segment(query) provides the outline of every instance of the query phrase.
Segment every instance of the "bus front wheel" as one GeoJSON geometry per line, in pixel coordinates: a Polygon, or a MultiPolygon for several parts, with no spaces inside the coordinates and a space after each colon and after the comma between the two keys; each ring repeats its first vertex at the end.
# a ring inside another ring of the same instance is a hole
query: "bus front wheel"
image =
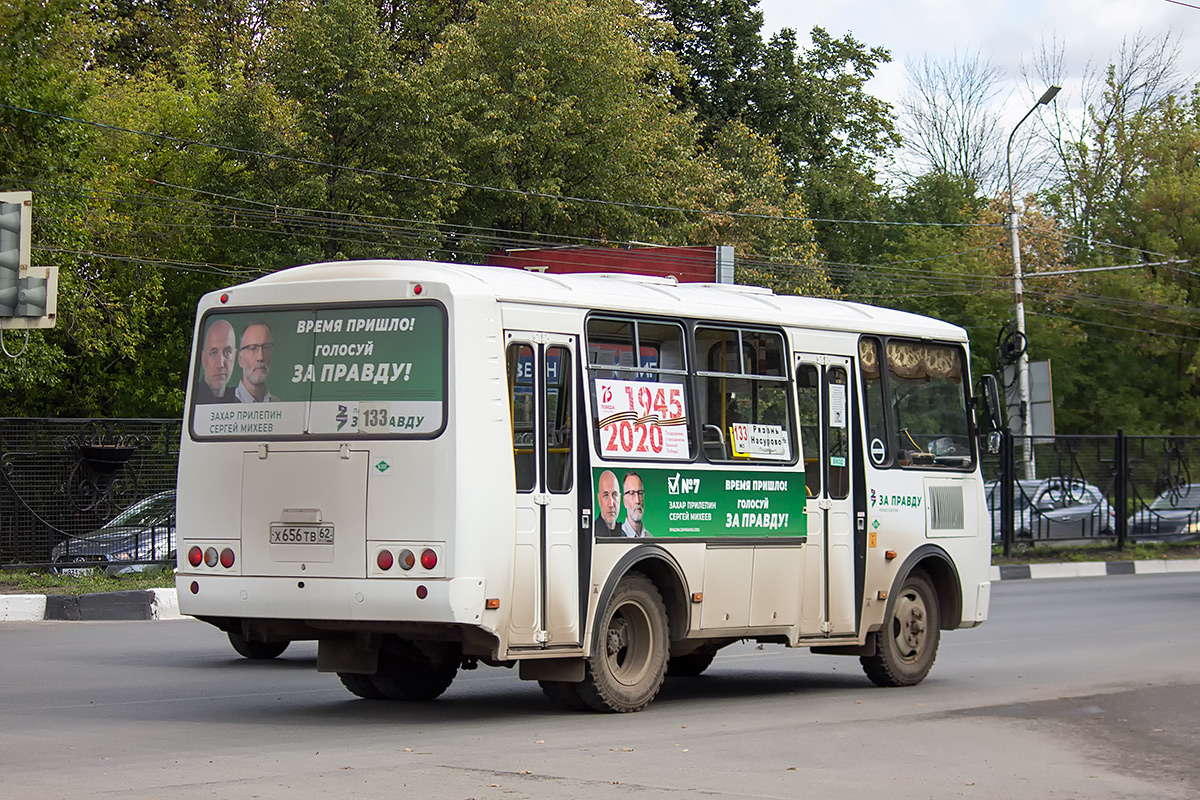
{"type": "Polygon", "coordinates": [[[577,686],[580,697],[587,706],[597,711],[616,712],[634,712],[645,708],[657,695],[665,677],[669,647],[668,620],[661,594],[648,578],[638,573],[630,573],[619,582],[614,590],[598,626],[600,637],[596,651],[585,663],[585,680],[577,686]]]}
{"type": "Polygon", "coordinates": [[[876,654],[861,657],[860,662],[868,678],[878,686],[904,686],[915,685],[925,678],[934,663],[940,639],[940,621],[936,593],[928,578],[922,572],[914,572],[907,576],[894,596],[890,611],[877,637],[876,654]]]}

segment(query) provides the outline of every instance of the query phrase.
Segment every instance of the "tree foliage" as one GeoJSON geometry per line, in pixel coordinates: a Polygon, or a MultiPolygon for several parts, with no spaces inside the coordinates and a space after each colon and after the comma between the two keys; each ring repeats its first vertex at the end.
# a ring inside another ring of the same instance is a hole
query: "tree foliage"
{"type": "MultiPolygon", "coordinates": [[[[195,304],[201,293],[304,262],[380,256],[476,261],[509,246],[633,243],[733,245],[739,279],[787,292],[840,296],[942,317],[969,329],[975,372],[997,369],[993,343],[1013,317],[1012,265],[994,156],[998,122],[984,109],[995,88],[995,69],[972,56],[947,64],[913,61],[917,83],[902,123],[866,86],[890,52],[816,27],[803,40],[789,29],[764,38],[757,0],[511,0],[95,0],[0,0],[0,35],[14,56],[0,75],[0,188],[34,190],[36,261],[60,266],[59,325],[53,331],[3,335],[4,348],[22,355],[0,360],[5,415],[172,416],[181,411],[195,304]],[[897,151],[900,129],[925,150],[925,166],[890,191],[876,172],[897,151]]],[[[1046,191],[1018,198],[1031,358],[1052,360],[1058,427],[1061,432],[1189,432],[1200,426],[1200,282],[1200,94],[1185,92],[1174,71],[1175,39],[1133,37],[1110,67],[1093,70],[1084,90],[1084,113],[1071,117],[1065,104],[1043,112],[1030,131],[1052,132],[1055,158],[1046,191]]],[[[1060,53],[1042,51],[1038,82],[1060,76],[1060,53]]]]}

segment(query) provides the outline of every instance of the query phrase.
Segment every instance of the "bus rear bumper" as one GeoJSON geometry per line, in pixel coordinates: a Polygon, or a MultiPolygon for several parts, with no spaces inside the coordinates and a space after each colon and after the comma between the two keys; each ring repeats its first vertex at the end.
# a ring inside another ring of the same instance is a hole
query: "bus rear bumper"
{"type": "Polygon", "coordinates": [[[483,617],[485,594],[484,580],[479,578],[459,578],[419,581],[397,580],[275,577],[230,577],[176,573],[176,585],[181,613],[190,616],[256,619],[332,620],[392,622],[397,621],[479,625],[483,617]]]}

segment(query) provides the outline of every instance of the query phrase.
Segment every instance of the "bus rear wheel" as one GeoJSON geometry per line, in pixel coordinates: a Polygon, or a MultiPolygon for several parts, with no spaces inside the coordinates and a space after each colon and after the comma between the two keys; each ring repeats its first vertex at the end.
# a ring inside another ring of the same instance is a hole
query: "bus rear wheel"
{"type": "Polygon", "coordinates": [[[598,626],[600,634],[597,650],[585,663],[585,680],[578,685],[578,693],[585,704],[594,710],[608,712],[634,712],[645,708],[657,695],[665,677],[669,647],[668,619],[662,598],[658,590],[648,578],[638,573],[630,573],[619,582],[614,590],[598,626]]]}
{"type": "Polygon", "coordinates": [[[352,693],[360,698],[372,700],[386,699],[385,695],[377,688],[371,675],[352,673],[337,673],[343,685],[352,693]]]}
{"type": "Polygon", "coordinates": [[[716,656],[714,652],[698,652],[685,655],[673,657],[669,660],[666,674],[670,677],[696,677],[703,673],[711,664],[716,656]]]}
{"type": "Polygon", "coordinates": [[[561,709],[569,711],[583,711],[589,708],[588,704],[584,701],[579,692],[579,688],[581,684],[558,681],[540,680],[539,684],[543,693],[553,704],[561,709]]]}
{"type": "Polygon", "coordinates": [[[378,670],[370,677],[374,686],[385,698],[403,701],[429,701],[435,699],[448,689],[456,675],[461,656],[457,646],[449,644],[429,643],[421,647],[407,640],[397,639],[380,650],[378,670]]]}
{"type": "Polygon", "coordinates": [[[256,640],[249,640],[239,633],[230,631],[228,635],[230,643],[237,653],[248,659],[259,660],[267,660],[276,658],[284,652],[290,644],[290,641],[277,641],[267,642],[256,640]]]}
{"type": "Polygon", "coordinates": [[[914,572],[907,576],[895,595],[883,628],[878,633],[875,655],[861,657],[860,662],[868,678],[877,685],[890,687],[915,685],[925,678],[934,663],[940,639],[940,621],[936,593],[928,578],[921,572],[914,572]]]}

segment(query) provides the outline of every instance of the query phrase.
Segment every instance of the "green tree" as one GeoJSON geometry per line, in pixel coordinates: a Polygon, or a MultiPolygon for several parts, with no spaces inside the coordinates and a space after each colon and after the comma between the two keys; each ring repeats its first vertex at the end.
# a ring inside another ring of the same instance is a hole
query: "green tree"
{"type": "Polygon", "coordinates": [[[692,206],[700,170],[693,160],[699,137],[690,116],[678,110],[668,88],[681,75],[675,59],[650,47],[662,31],[632,0],[597,0],[581,3],[558,0],[518,0],[512,3],[481,4],[472,23],[452,26],[416,74],[430,100],[426,119],[443,121],[447,128],[446,157],[466,185],[449,221],[457,226],[605,240],[663,240],[686,221],[681,214],[658,211],[647,206],[692,206]],[[606,201],[594,203],[563,199],[568,196],[606,201]]]}
{"type": "Polygon", "coordinates": [[[737,282],[768,287],[778,292],[829,296],[837,293],[820,261],[813,225],[807,219],[803,200],[784,173],[778,150],[739,121],[732,121],[721,128],[700,163],[711,175],[702,185],[712,190],[700,198],[711,211],[687,236],[695,244],[730,245],[736,249],[737,282]]]}
{"type": "Polygon", "coordinates": [[[414,217],[421,220],[438,220],[441,208],[458,191],[407,177],[439,177],[440,126],[430,122],[426,111],[429,102],[405,76],[406,60],[396,52],[395,39],[382,29],[377,5],[369,0],[333,0],[298,3],[289,7],[268,39],[266,70],[273,87],[291,114],[294,127],[279,143],[281,153],[311,163],[258,165],[278,173],[277,188],[286,205],[321,210],[323,230],[311,230],[316,256],[326,259],[378,254],[382,244],[401,245],[372,223],[378,218],[414,217]]]}
{"type": "Polygon", "coordinates": [[[759,100],[765,46],[760,35],[764,18],[756,0],[656,0],[657,14],[672,25],[677,35],[667,38],[668,44],[689,72],[686,84],[677,84],[673,92],[681,103],[694,107],[705,126],[706,138],[711,139],[728,121],[748,120],[759,100]]]}

